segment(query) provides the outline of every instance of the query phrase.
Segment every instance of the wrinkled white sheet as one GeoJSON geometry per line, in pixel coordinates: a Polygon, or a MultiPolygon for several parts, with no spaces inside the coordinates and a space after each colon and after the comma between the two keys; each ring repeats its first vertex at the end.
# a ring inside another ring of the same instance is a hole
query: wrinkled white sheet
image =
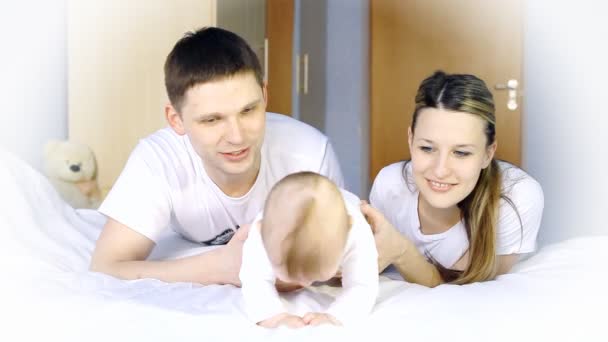
{"type": "MultiPolygon", "coordinates": [[[[606,341],[608,336],[603,327],[608,300],[605,285],[608,256],[608,236],[584,237],[545,247],[535,255],[517,265],[512,272],[494,281],[463,286],[445,285],[432,289],[389,278],[398,278],[394,273],[382,277],[378,302],[366,325],[348,328],[326,326],[296,330],[285,328],[269,330],[250,324],[243,315],[240,290],[231,286],[203,286],[186,283],[166,283],[150,279],[126,281],[87,271],[90,255],[105,218],[91,210],[75,210],[65,204],[44,177],[20,160],[0,150],[0,270],[2,277],[0,288],[0,311],[2,315],[0,341],[248,341],[256,340],[283,341],[339,341],[356,337],[366,340],[383,338],[411,341],[501,341],[562,340],[606,341]]],[[[322,286],[285,295],[292,311],[301,312],[326,307],[339,288],[322,286]]],[[[199,252],[205,249],[169,233],[154,251],[152,258],[172,258],[199,252]]]]}

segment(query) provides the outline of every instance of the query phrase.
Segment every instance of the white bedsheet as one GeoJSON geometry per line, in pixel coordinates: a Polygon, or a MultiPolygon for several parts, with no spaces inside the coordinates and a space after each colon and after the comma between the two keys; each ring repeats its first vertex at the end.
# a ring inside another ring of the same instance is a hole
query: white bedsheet
{"type": "MultiPolygon", "coordinates": [[[[349,328],[326,326],[296,330],[285,328],[269,330],[249,324],[242,312],[240,289],[230,286],[203,286],[186,283],[166,283],[150,279],[126,281],[87,271],[89,259],[104,219],[96,211],[74,210],[64,203],[44,177],[17,158],[0,151],[0,271],[3,275],[0,287],[0,309],[2,313],[0,341],[235,341],[267,340],[274,341],[306,341],[343,340],[355,337],[367,340],[383,338],[411,341],[506,341],[561,340],[608,341],[604,326],[608,322],[604,313],[608,305],[605,283],[608,257],[608,236],[582,237],[546,247],[530,258],[518,264],[512,272],[494,281],[463,286],[445,285],[432,289],[391,279],[395,274],[382,276],[378,302],[367,324],[349,328]]],[[[323,286],[284,295],[293,311],[302,312],[326,307],[339,288],[323,286]]],[[[187,242],[169,233],[154,251],[152,258],[172,258],[199,252],[205,248],[187,242]]]]}

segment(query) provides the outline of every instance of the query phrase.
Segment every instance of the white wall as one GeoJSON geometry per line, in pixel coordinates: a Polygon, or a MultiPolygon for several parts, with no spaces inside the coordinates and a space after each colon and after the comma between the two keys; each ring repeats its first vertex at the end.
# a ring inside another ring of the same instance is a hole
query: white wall
{"type": "Polygon", "coordinates": [[[356,194],[363,199],[367,199],[370,188],[369,177],[369,61],[369,4],[367,0],[328,0],[327,5],[327,49],[326,108],[325,131],[332,142],[340,161],[347,189],[356,194]]]}
{"type": "Polygon", "coordinates": [[[24,0],[3,4],[0,13],[0,42],[1,46],[0,63],[0,101],[2,108],[0,115],[0,146],[16,154],[40,170],[42,164],[42,149],[44,142],[52,138],[67,138],[67,117],[66,20],[66,0],[45,1],[24,0]]]}
{"type": "Polygon", "coordinates": [[[607,5],[602,2],[583,0],[579,1],[529,0],[526,4],[524,55],[525,94],[524,101],[523,163],[525,168],[542,183],[545,194],[545,210],[539,238],[541,245],[584,234],[608,234],[608,223],[605,216],[608,212],[608,138],[608,34],[607,5]]]}
{"type": "Polygon", "coordinates": [[[310,91],[308,95],[302,95],[294,90],[293,95],[294,117],[320,129],[329,137],[342,168],[346,189],[354,193],[364,199],[368,199],[369,187],[369,81],[369,5],[367,0],[295,0],[294,55],[308,53],[310,57],[311,72],[309,76],[310,91]],[[314,65],[320,60],[323,66],[314,65]]]}

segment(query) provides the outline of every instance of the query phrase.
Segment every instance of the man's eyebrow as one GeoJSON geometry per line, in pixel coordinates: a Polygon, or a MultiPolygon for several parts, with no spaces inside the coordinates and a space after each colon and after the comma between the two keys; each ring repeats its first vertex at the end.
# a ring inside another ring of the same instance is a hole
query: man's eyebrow
{"type": "Polygon", "coordinates": [[[207,113],[194,116],[194,119],[197,120],[204,120],[222,116],[222,114],[217,112],[212,112],[214,113],[207,113]]]}
{"type": "MultiPolygon", "coordinates": [[[[196,115],[195,118],[197,120],[203,120],[214,117],[223,117],[222,113],[217,112],[213,112],[211,113],[207,113],[196,115]]],[[[243,106],[241,110],[243,110],[257,105],[263,100],[260,98],[250,102],[243,106]]]]}
{"type": "Polygon", "coordinates": [[[260,98],[257,99],[250,102],[241,108],[245,109],[248,108],[253,107],[260,103],[263,100],[260,98]]]}

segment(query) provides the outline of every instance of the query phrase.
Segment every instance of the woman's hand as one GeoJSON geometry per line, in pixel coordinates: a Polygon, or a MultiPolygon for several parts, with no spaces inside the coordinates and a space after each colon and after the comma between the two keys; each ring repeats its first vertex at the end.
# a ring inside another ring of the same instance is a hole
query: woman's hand
{"type": "Polygon", "coordinates": [[[393,226],[384,216],[381,212],[374,208],[365,201],[361,201],[361,210],[371,227],[374,237],[378,254],[378,261],[379,271],[381,272],[400,258],[405,252],[408,245],[405,237],[399,232],[393,226]]]}

